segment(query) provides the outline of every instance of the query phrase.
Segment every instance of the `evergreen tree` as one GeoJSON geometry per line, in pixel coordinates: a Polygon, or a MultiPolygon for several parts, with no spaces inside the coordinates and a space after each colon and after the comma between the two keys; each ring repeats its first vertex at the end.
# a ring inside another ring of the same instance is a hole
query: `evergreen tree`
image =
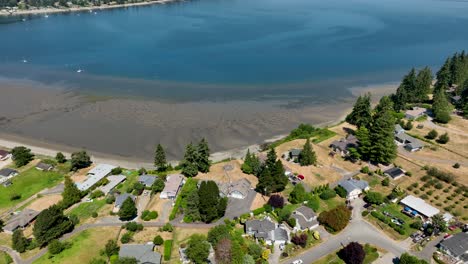
{"type": "Polygon", "coordinates": [[[18,252],[21,253],[25,252],[29,244],[29,243],[28,239],[24,236],[23,231],[20,229],[18,229],[14,231],[12,237],[12,248],[18,252]]]}
{"type": "Polygon", "coordinates": [[[387,111],[391,112],[394,109],[392,100],[387,96],[383,96],[377,105],[374,110],[375,113],[379,113],[387,111]]]}
{"type": "Polygon", "coordinates": [[[220,200],[219,193],[219,189],[217,185],[214,181],[202,181],[198,190],[199,202],[199,211],[201,219],[204,223],[209,223],[218,218],[218,208],[220,200]]]}
{"type": "Polygon", "coordinates": [[[63,210],[57,205],[52,205],[52,206],[40,212],[35,222],[33,229],[33,233],[36,240],[39,246],[43,246],[52,240],[61,237],[65,233],[69,232],[74,228],[74,224],[72,222],[68,217],[63,214],[63,210]]]}
{"type": "Polygon", "coordinates": [[[80,201],[82,197],[82,193],[81,192],[74,183],[69,176],[65,176],[64,189],[62,193],[62,198],[61,205],[63,208],[67,208],[76,203],[80,201]]]}
{"type": "Polygon", "coordinates": [[[310,141],[311,140],[307,139],[301,152],[299,156],[299,162],[301,166],[305,166],[314,165],[316,164],[317,158],[315,153],[311,146],[310,141]]]}
{"type": "Polygon", "coordinates": [[[273,178],[274,183],[273,187],[272,192],[280,192],[284,190],[288,182],[288,178],[285,175],[285,170],[283,165],[281,161],[277,160],[272,170],[271,169],[271,174],[273,178]]]}
{"type": "Polygon", "coordinates": [[[368,93],[362,96],[359,96],[354,106],[352,112],[345,118],[348,123],[356,125],[357,127],[361,127],[363,126],[368,127],[372,119],[371,114],[371,95],[372,94],[368,93]]]}
{"type": "Polygon", "coordinates": [[[249,149],[248,149],[244,159],[244,163],[242,164],[241,169],[244,173],[249,174],[253,174],[253,170],[251,166],[252,160],[252,154],[251,154],[249,149]]]}
{"type": "Polygon", "coordinates": [[[370,141],[372,144],[370,151],[370,160],[377,163],[389,164],[396,158],[396,154],[397,150],[396,146],[394,142],[394,129],[395,121],[390,109],[387,101],[389,97],[383,97],[379,103],[380,107],[376,107],[378,110],[374,117],[374,120],[370,130],[370,141]]]}
{"type": "Polygon", "coordinates": [[[395,95],[393,97],[394,107],[395,111],[398,111],[406,109],[406,104],[410,102],[414,102],[415,97],[416,83],[416,75],[414,67],[408,74],[404,76],[397,90],[395,95]]]}
{"type": "Polygon", "coordinates": [[[154,164],[157,169],[161,171],[163,171],[165,170],[167,166],[166,155],[164,150],[161,144],[158,144],[156,148],[155,155],[154,164]]]}
{"type": "Polygon", "coordinates": [[[296,184],[293,189],[289,196],[289,201],[294,204],[296,204],[304,202],[307,198],[307,193],[303,185],[303,184],[298,183],[300,184],[296,184]]]}
{"type": "Polygon", "coordinates": [[[270,148],[270,149],[267,154],[267,158],[265,162],[265,167],[268,168],[272,168],[276,162],[277,158],[276,152],[275,152],[274,148],[270,148]]]}
{"type": "Polygon", "coordinates": [[[66,159],[63,153],[59,152],[57,153],[55,158],[58,163],[65,163],[66,161],[66,159]]]}
{"type": "Polygon", "coordinates": [[[419,72],[416,78],[415,102],[423,102],[427,100],[428,100],[428,95],[430,92],[433,77],[430,67],[426,67],[420,71],[419,72]]]}
{"type": "Polygon", "coordinates": [[[274,180],[269,169],[265,169],[263,170],[262,170],[258,178],[258,182],[256,186],[256,191],[265,195],[268,195],[272,193],[273,191],[274,180]]]}
{"type": "Polygon", "coordinates": [[[197,161],[198,171],[205,173],[209,172],[210,166],[210,162],[209,158],[210,154],[210,150],[208,144],[208,142],[203,138],[199,143],[197,147],[197,161]]]}
{"type": "Polygon", "coordinates": [[[441,90],[439,90],[435,92],[433,100],[433,106],[434,120],[437,122],[443,123],[447,123],[451,120],[450,113],[450,105],[447,98],[445,91],[441,90]]]}
{"type": "Polygon", "coordinates": [[[122,205],[118,213],[119,219],[125,221],[131,220],[135,218],[137,215],[138,210],[137,209],[135,203],[131,197],[128,197],[122,204],[122,205]]]}
{"type": "Polygon", "coordinates": [[[199,213],[200,201],[197,189],[196,191],[195,189],[194,191],[192,191],[187,195],[186,204],[185,217],[187,217],[187,222],[196,222],[201,220],[200,211],[199,213]]]}
{"type": "Polygon", "coordinates": [[[186,152],[185,150],[184,158],[181,164],[182,166],[182,174],[183,174],[187,177],[193,177],[197,175],[198,173],[198,166],[196,162],[198,161],[197,152],[195,146],[191,143],[189,143],[186,147],[186,152]]]}
{"type": "Polygon", "coordinates": [[[451,79],[451,71],[450,73],[451,65],[451,61],[448,57],[447,59],[443,65],[440,69],[436,74],[437,80],[434,91],[434,93],[440,90],[444,91],[448,88],[449,88],[452,82],[451,79]]]}
{"type": "Polygon", "coordinates": [[[356,137],[359,141],[359,144],[358,151],[361,157],[361,159],[365,160],[369,160],[372,143],[370,138],[369,131],[366,127],[360,127],[356,132],[356,137]]]}

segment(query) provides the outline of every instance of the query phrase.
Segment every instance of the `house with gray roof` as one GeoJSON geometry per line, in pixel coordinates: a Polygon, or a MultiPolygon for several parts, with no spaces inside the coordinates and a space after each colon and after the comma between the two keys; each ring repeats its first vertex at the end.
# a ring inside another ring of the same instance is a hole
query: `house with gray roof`
{"type": "Polygon", "coordinates": [[[368,182],[363,180],[349,179],[347,180],[341,181],[337,184],[342,187],[346,190],[347,194],[347,200],[352,200],[358,198],[361,193],[370,189],[368,182]]]}
{"type": "Polygon", "coordinates": [[[120,209],[125,200],[127,200],[127,198],[131,198],[134,202],[136,199],[137,198],[133,195],[128,193],[122,193],[124,194],[119,194],[116,198],[113,211],[115,213],[117,213],[120,209]]]}
{"type": "Polygon", "coordinates": [[[467,263],[468,261],[468,233],[464,232],[459,232],[461,233],[456,234],[445,239],[439,243],[439,248],[446,253],[458,261],[458,262],[455,263],[467,263]]]}
{"type": "Polygon", "coordinates": [[[146,175],[146,174],[138,177],[138,182],[139,182],[147,187],[151,187],[156,180],[157,178],[157,176],[153,175],[146,175]]]}
{"type": "Polygon", "coordinates": [[[394,128],[394,134],[397,135],[403,133],[405,133],[405,131],[401,126],[400,124],[396,124],[394,128]]]}
{"type": "Polygon", "coordinates": [[[397,144],[402,145],[403,145],[405,149],[411,152],[417,151],[423,149],[424,145],[421,141],[403,132],[395,135],[395,140],[397,144]]]}
{"type": "Polygon", "coordinates": [[[302,149],[292,149],[290,150],[289,151],[289,158],[293,160],[296,159],[298,159],[300,154],[302,151],[302,149]]]}
{"type": "Polygon", "coordinates": [[[410,119],[417,119],[417,118],[422,116],[426,114],[427,110],[426,108],[417,107],[413,107],[412,109],[406,111],[405,114],[405,118],[410,119]]]}
{"type": "Polygon", "coordinates": [[[165,186],[163,190],[160,194],[160,198],[163,199],[175,199],[180,189],[183,185],[185,183],[185,179],[183,175],[181,174],[171,174],[166,177],[166,179],[165,186]]]}
{"type": "Polygon", "coordinates": [[[252,236],[256,239],[260,239],[265,241],[268,245],[277,244],[286,244],[289,240],[289,233],[287,229],[283,226],[275,223],[271,221],[268,217],[261,220],[256,219],[252,220],[247,220],[245,223],[245,233],[252,236]]]}
{"type": "Polygon", "coordinates": [[[221,196],[227,197],[231,197],[237,199],[245,199],[248,195],[251,189],[252,189],[250,181],[244,178],[234,182],[224,183],[219,184],[219,188],[220,190],[221,196]]]}
{"type": "Polygon", "coordinates": [[[358,139],[353,135],[352,134],[348,134],[346,138],[341,138],[340,140],[336,140],[331,143],[330,146],[335,153],[339,153],[342,157],[349,155],[349,148],[357,148],[359,143],[358,139]]]}
{"type": "Polygon", "coordinates": [[[17,214],[12,216],[5,224],[5,225],[3,229],[6,233],[11,234],[17,229],[22,228],[24,228],[28,225],[33,221],[34,221],[37,216],[40,212],[38,211],[26,208],[17,214]]]}
{"type": "Polygon", "coordinates": [[[106,164],[99,164],[96,166],[87,173],[87,177],[85,181],[81,183],[76,183],[77,188],[81,191],[86,191],[102,179],[104,178],[111,173],[112,169],[116,168],[117,167],[112,165],[106,164]]]}
{"type": "Polygon", "coordinates": [[[405,175],[405,171],[398,167],[394,167],[384,171],[384,175],[386,175],[390,177],[395,180],[405,175]]]}
{"type": "Polygon", "coordinates": [[[10,178],[15,176],[18,175],[18,171],[15,170],[10,168],[4,168],[0,170],[0,177],[10,177],[10,178]]]}
{"type": "Polygon", "coordinates": [[[126,176],[122,175],[110,175],[112,176],[108,176],[107,179],[109,182],[105,185],[98,188],[106,195],[111,192],[114,188],[122,182],[126,180],[126,176]]]}
{"type": "Polygon", "coordinates": [[[121,258],[125,257],[134,258],[141,264],[161,264],[161,254],[154,251],[154,244],[150,243],[151,244],[122,244],[119,251],[119,257],[121,258]]]}
{"type": "Polygon", "coordinates": [[[318,227],[319,224],[317,220],[317,216],[314,211],[310,208],[306,206],[301,206],[294,211],[293,212],[291,216],[292,218],[296,219],[296,226],[293,228],[297,231],[301,230],[299,231],[311,230],[318,227]]]}
{"type": "Polygon", "coordinates": [[[49,171],[53,169],[54,168],[53,165],[41,162],[40,162],[34,167],[37,169],[41,171],[49,171]]]}

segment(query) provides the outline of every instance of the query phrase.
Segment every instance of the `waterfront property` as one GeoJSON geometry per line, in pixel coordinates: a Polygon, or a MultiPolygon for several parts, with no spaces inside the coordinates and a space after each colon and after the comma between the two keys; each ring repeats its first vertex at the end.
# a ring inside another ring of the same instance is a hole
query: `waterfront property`
{"type": "Polygon", "coordinates": [[[3,228],[3,229],[6,233],[11,234],[17,229],[22,228],[24,228],[30,224],[37,216],[40,212],[38,211],[26,208],[20,212],[15,215],[14,215],[8,220],[3,228]]]}
{"type": "Polygon", "coordinates": [[[114,205],[113,212],[115,213],[119,212],[119,211],[123,204],[126,199],[127,201],[127,198],[131,198],[134,202],[136,199],[137,198],[133,195],[128,193],[124,193],[116,196],[116,199],[114,205]]]}
{"type": "Polygon", "coordinates": [[[125,244],[121,245],[119,252],[119,257],[122,258],[126,257],[131,258],[135,258],[138,263],[149,264],[161,264],[161,254],[154,251],[154,244],[150,243],[148,244],[125,244]]]}
{"type": "Polygon", "coordinates": [[[117,185],[126,180],[126,176],[122,175],[110,175],[112,176],[108,176],[107,179],[110,182],[104,186],[102,186],[99,188],[103,193],[107,195],[110,191],[116,187],[117,185]]]}
{"type": "Polygon", "coordinates": [[[347,180],[341,181],[337,184],[342,187],[346,190],[347,194],[346,199],[348,200],[352,200],[358,198],[364,191],[368,191],[370,188],[368,182],[363,180],[349,179],[347,180]]]}
{"type": "Polygon", "coordinates": [[[160,194],[160,198],[163,199],[175,199],[181,187],[185,182],[185,177],[181,174],[171,174],[167,176],[165,186],[163,190],[160,194]]]}
{"type": "Polygon", "coordinates": [[[311,230],[318,227],[319,225],[318,221],[317,220],[317,216],[312,209],[306,206],[300,206],[300,207],[293,211],[292,215],[290,216],[295,219],[296,219],[296,224],[294,228],[296,231],[301,230],[299,231],[311,230]]]}
{"type": "Polygon", "coordinates": [[[87,178],[84,182],[80,183],[76,183],[77,188],[81,191],[85,191],[92,187],[92,186],[111,173],[112,169],[116,168],[117,167],[112,165],[106,164],[98,164],[97,166],[90,170],[87,174],[87,178]]]}
{"type": "Polygon", "coordinates": [[[444,252],[453,258],[458,262],[455,263],[468,263],[468,233],[464,232],[459,232],[461,233],[456,234],[445,239],[439,243],[439,248],[444,252]]]}
{"type": "Polygon", "coordinates": [[[439,209],[436,208],[426,203],[423,199],[415,197],[411,195],[408,195],[399,202],[404,206],[405,206],[403,212],[413,217],[418,216],[422,217],[423,219],[427,219],[432,217],[440,212],[439,209]]]}
{"type": "Polygon", "coordinates": [[[219,184],[219,188],[220,190],[221,196],[229,197],[237,199],[245,199],[248,195],[250,190],[252,189],[250,181],[244,178],[234,182],[224,183],[219,184]]]}
{"type": "Polygon", "coordinates": [[[253,236],[256,240],[262,240],[269,245],[278,244],[283,244],[288,243],[289,239],[289,233],[287,229],[282,225],[277,224],[273,222],[267,217],[262,220],[256,220],[258,219],[250,220],[245,221],[245,230],[246,234],[253,236]]]}
{"type": "Polygon", "coordinates": [[[157,176],[153,175],[142,175],[138,177],[138,181],[146,187],[151,187],[156,180],[157,178],[157,176]]]}
{"type": "Polygon", "coordinates": [[[426,114],[427,113],[427,109],[426,108],[416,107],[411,108],[413,109],[407,110],[406,110],[405,114],[405,118],[410,119],[416,119],[426,114]]]}
{"type": "Polygon", "coordinates": [[[396,124],[394,130],[394,134],[396,135],[400,134],[405,133],[405,130],[402,128],[400,124],[396,124]]]}
{"type": "Polygon", "coordinates": [[[53,169],[54,168],[53,165],[44,163],[43,162],[39,162],[36,166],[36,170],[37,169],[41,171],[49,171],[53,169]]]}
{"type": "Polygon", "coordinates": [[[289,154],[288,154],[290,159],[293,160],[297,160],[299,157],[302,150],[300,149],[291,149],[290,151],[289,149],[289,154]]]}
{"type": "Polygon", "coordinates": [[[345,157],[349,155],[349,148],[357,148],[359,143],[358,139],[353,135],[349,134],[346,138],[342,138],[339,140],[333,141],[330,145],[330,146],[335,153],[339,153],[342,157],[345,157]]]}

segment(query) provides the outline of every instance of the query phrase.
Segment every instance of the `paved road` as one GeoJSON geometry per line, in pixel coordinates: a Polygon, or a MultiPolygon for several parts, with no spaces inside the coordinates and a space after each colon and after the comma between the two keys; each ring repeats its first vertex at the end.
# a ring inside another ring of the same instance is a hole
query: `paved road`
{"type": "Polygon", "coordinates": [[[396,256],[399,256],[409,250],[403,243],[392,240],[389,238],[382,232],[369,223],[362,219],[361,213],[363,209],[364,202],[360,199],[358,199],[353,202],[353,218],[347,228],[338,234],[331,237],[319,245],[294,258],[282,262],[285,263],[290,263],[297,259],[302,259],[306,263],[312,263],[325,256],[338,250],[349,243],[354,241],[362,243],[368,243],[384,249],[396,256]]]}

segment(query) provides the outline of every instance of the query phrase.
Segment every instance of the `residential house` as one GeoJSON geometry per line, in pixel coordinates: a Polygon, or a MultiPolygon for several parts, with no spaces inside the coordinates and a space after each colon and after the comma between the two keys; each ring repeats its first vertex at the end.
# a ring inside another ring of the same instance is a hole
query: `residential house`
{"type": "Polygon", "coordinates": [[[87,174],[87,178],[84,182],[80,183],[76,183],[77,188],[81,191],[86,191],[102,179],[104,178],[111,173],[112,169],[116,168],[116,166],[105,164],[98,164],[97,166],[90,170],[87,174]]]}
{"type": "Polygon", "coordinates": [[[299,158],[300,154],[302,151],[302,149],[292,149],[290,150],[289,151],[289,158],[292,160],[297,160],[299,158]]]}
{"type": "Polygon", "coordinates": [[[303,231],[307,230],[311,230],[318,227],[319,225],[318,221],[317,220],[317,216],[312,209],[306,206],[301,206],[294,211],[293,212],[291,216],[292,218],[296,219],[296,225],[293,229],[303,231]]]}
{"type": "Polygon", "coordinates": [[[384,175],[388,176],[395,180],[405,175],[405,171],[398,167],[394,167],[384,171],[384,175]]]}
{"type": "Polygon", "coordinates": [[[343,138],[338,141],[339,140],[333,141],[330,145],[330,146],[333,150],[335,153],[339,153],[342,157],[349,155],[349,148],[357,148],[359,143],[358,139],[353,135],[349,134],[348,134],[346,138],[343,138]]]}
{"type": "Polygon", "coordinates": [[[411,110],[407,110],[405,113],[405,118],[410,119],[416,119],[426,114],[427,110],[426,108],[417,107],[413,107],[411,110]]]}
{"type": "Polygon", "coordinates": [[[1,150],[0,148],[0,161],[4,161],[8,159],[12,156],[11,153],[7,152],[9,151],[1,150]]]}
{"type": "Polygon", "coordinates": [[[109,182],[109,183],[105,185],[100,187],[99,189],[106,195],[114,188],[119,184],[125,180],[126,180],[126,176],[122,175],[110,175],[112,176],[108,176],[107,179],[109,182]]]}
{"type": "Polygon", "coordinates": [[[185,183],[185,179],[183,175],[179,174],[172,174],[167,176],[164,189],[163,190],[160,194],[160,198],[163,199],[175,199],[181,187],[185,183]]]}
{"type": "Polygon", "coordinates": [[[219,188],[222,196],[229,197],[237,199],[245,199],[248,195],[251,189],[252,189],[250,181],[244,178],[234,182],[224,183],[219,184],[219,188]]]}
{"type": "Polygon", "coordinates": [[[454,95],[456,96],[452,96],[451,99],[452,103],[456,105],[457,104],[461,101],[462,97],[459,95],[454,95]]]}
{"type": "Polygon", "coordinates": [[[405,130],[402,128],[400,124],[396,124],[394,128],[394,134],[397,135],[404,133],[405,133],[405,130]]]}
{"type": "Polygon", "coordinates": [[[123,244],[120,246],[119,255],[120,258],[127,257],[136,259],[138,263],[145,264],[161,264],[161,253],[154,251],[154,244],[150,243],[148,244],[123,244]]]}
{"type": "Polygon", "coordinates": [[[361,180],[351,179],[350,179],[342,181],[337,184],[342,187],[346,190],[347,194],[346,200],[352,200],[357,198],[363,193],[361,192],[367,191],[370,189],[367,181],[361,180]]]}
{"type": "Polygon", "coordinates": [[[33,221],[34,221],[37,216],[40,212],[38,211],[26,208],[17,214],[12,217],[6,222],[4,227],[3,228],[3,229],[6,233],[11,234],[17,229],[21,228],[25,228],[28,225],[33,221]]]}
{"type": "Polygon", "coordinates": [[[258,219],[250,220],[245,221],[245,230],[246,234],[253,236],[255,239],[259,239],[264,240],[267,244],[271,245],[276,244],[284,244],[289,241],[289,237],[287,229],[283,226],[277,224],[273,222],[267,217],[262,220],[256,220],[258,219]]]}
{"type": "Polygon", "coordinates": [[[153,175],[142,175],[138,177],[138,182],[139,182],[147,187],[151,187],[156,180],[157,178],[157,176],[153,175]]]}
{"type": "Polygon", "coordinates": [[[412,216],[420,216],[424,219],[428,219],[437,214],[441,211],[438,209],[426,203],[423,199],[415,197],[411,195],[408,195],[400,201],[401,204],[405,206],[403,212],[412,216]]]}
{"type": "Polygon", "coordinates": [[[9,168],[5,168],[0,170],[0,184],[2,184],[9,181],[12,178],[18,175],[18,171],[9,168]]]}
{"type": "Polygon", "coordinates": [[[424,148],[424,144],[419,140],[411,136],[410,136],[405,133],[399,133],[401,134],[396,134],[395,137],[396,143],[400,145],[403,145],[405,149],[411,152],[414,152],[420,150],[424,148]]]}
{"type": "Polygon", "coordinates": [[[123,204],[126,199],[131,198],[134,202],[136,199],[137,198],[133,195],[128,193],[124,193],[122,194],[117,195],[114,206],[113,211],[115,213],[119,212],[119,211],[123,204]]]}
{"type": "Polygon", "coordinates": [[[445,239],[439,243],[439,248],[450,256],[456,260],[456,264],[468,263],[468,233],[461,232],[445,239]]]}
{"type": "Polygon", "coordinates": [[[53,165],[44,163],[42,162],[38,163],[35,167],[37,167],[35,168],[41,171],[49,171],[53,169],[54,168],[53,165]]]}

